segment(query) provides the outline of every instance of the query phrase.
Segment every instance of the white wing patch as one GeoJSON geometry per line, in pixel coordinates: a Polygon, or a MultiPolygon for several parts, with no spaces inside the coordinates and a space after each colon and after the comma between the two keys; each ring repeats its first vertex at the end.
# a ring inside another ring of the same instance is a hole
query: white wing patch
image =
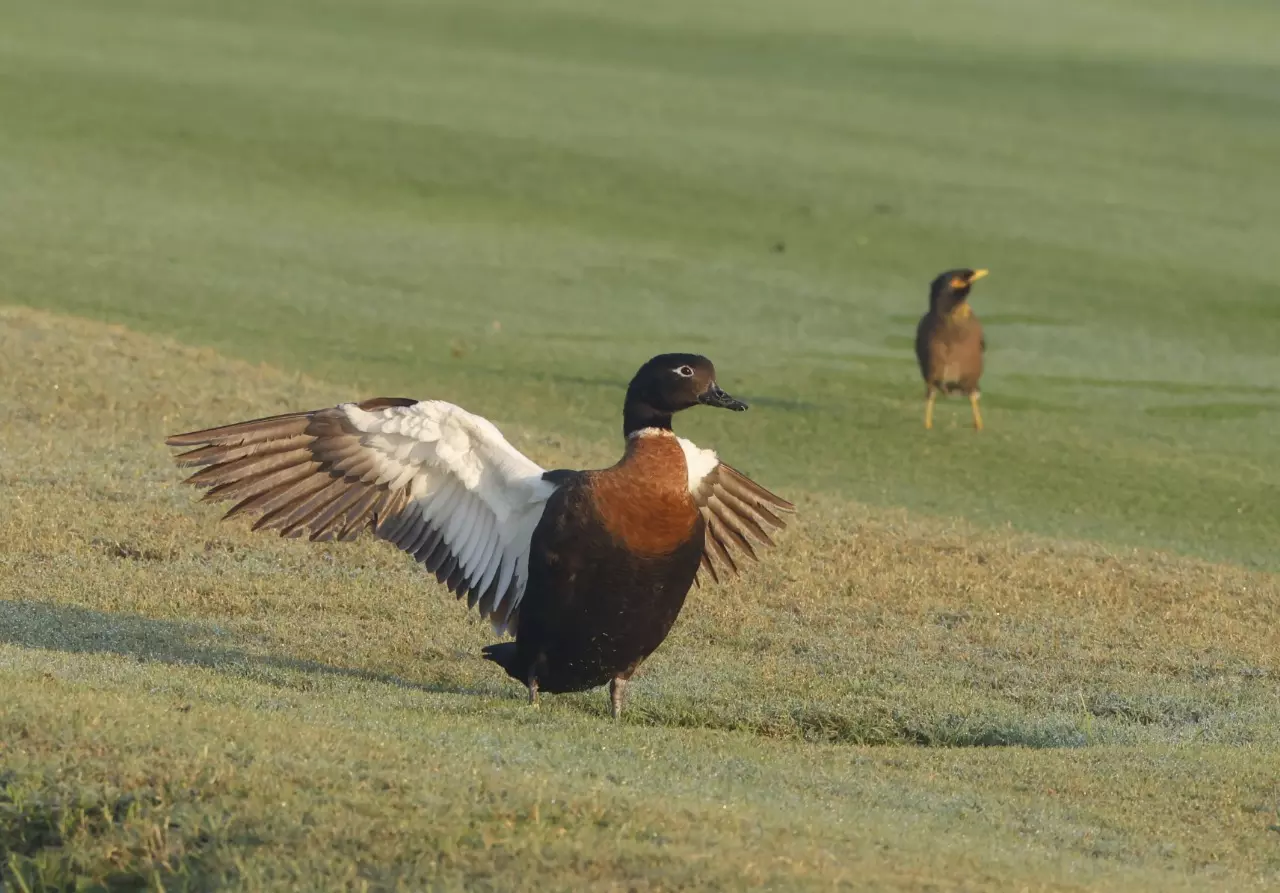
{"type": "Polygon", "coordinates": [[[505,631],[525,591],[532,534],[556,485],[542,479],[543,469],[509,444],[492,422],[443,401],[423,401],[407,407],[390,407],[367,411],[352,403],[339,406],[374,459],[372,471],[365,473],[364,480],[393,488],[410,487],[408,505],[380,536],[391,540],[450,583],[452,588],[491,619],[497,632],[505,631]]]}
{"type": "Polygon", "coordinates": [[[677,437],[678,442],[684,453],[688,472],[688,488],[691,493],[697,493],[702,482],[720,463],[718,456],[713,450],[704,450],[699,448],[689,440],[677,437]]]}

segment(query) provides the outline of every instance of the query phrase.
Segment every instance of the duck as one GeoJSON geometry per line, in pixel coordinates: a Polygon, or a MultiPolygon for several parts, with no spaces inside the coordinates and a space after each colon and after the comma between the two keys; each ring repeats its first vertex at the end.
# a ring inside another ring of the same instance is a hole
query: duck
{"type": "Polygon", "coordinates": [[[975,431],[983,430],[983,420],[979,405],[980,397],[979,381],[982,376],[986,344],[982,326],[967,299],[974,283],[988,275],[988,269],[952,269],[940,274],[931,282],[929,296],[929,309],[919,321],[915,345],[917,359],[926,387],[925,429],[932,429],[934,407],[938,393],[961,392],[969,398],[975,431]]]}
{"type": "Polygon", "coordinates": [[[223,517],[256,516],[252,529],[319,542],[353,540],[365,531],[405,552],[508,640],[486,646],[481,653],[527,689],[529,703],[538,705],[539,692],[576,692],[608,685],[610,712],[620,718],[627,682],[672,630],[692,587],[734,575],[783,529],[796,507],[673,431],[673,415],[698,406],[744,412],[748,405],[720,388],[712,361],[698,354],[668,352],[645,361],[628,384],[623,405],[623,456],[612,466],[596,470],[544,469],[510,444],[492,422],[445,401],[381,397],[247,421],[167,437],[179,467],[197,469],[184,482],[206,490],[203,502],[235,502],[223,517]]]}

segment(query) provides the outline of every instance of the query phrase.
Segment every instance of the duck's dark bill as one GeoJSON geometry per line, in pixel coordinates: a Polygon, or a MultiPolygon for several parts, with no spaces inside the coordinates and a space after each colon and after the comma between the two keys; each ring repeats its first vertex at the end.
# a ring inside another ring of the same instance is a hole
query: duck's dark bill
{"type": "Polygon", "coordinates": [[[717,384],[713,383],[698,399],[699,403],[710,406],[729,409],[735,411],[744,411],[749,407],[746,403],[734,398],[724,391],[717,384]]]}

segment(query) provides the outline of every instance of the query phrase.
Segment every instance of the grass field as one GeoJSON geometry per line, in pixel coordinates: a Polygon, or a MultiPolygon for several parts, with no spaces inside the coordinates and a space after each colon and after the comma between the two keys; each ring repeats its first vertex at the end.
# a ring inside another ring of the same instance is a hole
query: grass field
{"type": "Polygon", "coordinates": [[[0,529],[0,889],[458,889],[1245,890],[1280,884],[1280,268],[1273,258],[1280,235],[1280,9],[1265,0],[1082,0],[613,4],[298,0],[12,2],[0,33],[0,529]],[[739,583],[697,591],[674,634],[637,679],[627,715],[610,723],[602,693],[548,698],[540,712],[476,653],[491,635],[395,552],[371,543],[320,547],[250,535],[181,489],[160,440],[173,431],[381,393],[449,399],[489,417],[541,465],[601,465],[617,457],[621,388],[643,358],[673,348],[706,352],[751,413],[688,413],[680,430],[800,504],[799,520],[768,560],[739,583]],[[991,267],[972,299],[988,328],[987,431],[975,436],[962,403],[945,404],[927,436],[910,342],[931,275],[953,265],[991,267]]]}

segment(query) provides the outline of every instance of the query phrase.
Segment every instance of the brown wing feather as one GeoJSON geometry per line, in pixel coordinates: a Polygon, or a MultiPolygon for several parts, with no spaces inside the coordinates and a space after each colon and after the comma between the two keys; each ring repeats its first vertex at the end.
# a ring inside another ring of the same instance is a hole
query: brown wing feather
{"type": "MultiPolygon", "coordinates": [[[[373,464],[361,445],[360,433],[352,427],[341,410],[334,408],[286,414],[172,436],[165,441],[170,446],[192,448],[174,458],[181,467],[201,467],[186,482],[207,489],[204,501],[236,501],[224,518],[244,514],[260,515],[254,529],[279,529],[282,536],[297,535],[306,529],[313,541],[352,539],[367,527],[396,515],[406,507],[406,493],[371,483],[373,464]]],[[[416,404],[409,398],[378,398],[358,404],[365,410],[416,404]]]]}
{"type": "MultiPolygon", "coordinates": [[[[312,541],[351,540],[367,529],[413,556],[460,597],[474,591],[477,582],[466,578],[441,531],[416,513],[408,513],[409,489],[391,490],[386,483],[376,484],[376,465],[341,408],[333,408],[281,415],[168,437],[166,444],[189,449],[174,458],[179,466],[200,468],[185,482],[206,489],[205,501],[237,501],[223,518],[244,514],[259,514],[253,529],[277,529],[282,537],[295,537],[306,531],[312,541]]],[[[484,616],[501,609],[500,621],[514,615],[512,606],[518,581],[513,575],[501,592],[496,576],[483,594],[476,592],[470,600],[479,599],[484,616]]],[[[357,404],[364,410],[411,406],[418,402],[407,398],[376,398],[357,404]]]]}
{"type": "MultiPolygon", "coordinates": [[[[351,539],[376,522],[380,528],[405,510],[407,493],[371,483],[373,465],[362,446],[360,436],[337,407],[275,416],[171,436],[165,440],[169,446],[191,448],[175,457],[178,466],[201,468],[185,482],[207,490],[204,501],[237,501],[224,517],[246,514],[260,515],[253,529],[279,529],[281,536],[295,536],[306,530],[313,541],[351,539]]],[[[406,398],[377,398],[358,404],[367,411],[388,407],[414,405],[417,401],[406,398]]]]}
{"type": "Polygon", "coordinates": [[[713,580],[719,581],[723,570],[735,575],[740,570],[735,555],[744,556],[756,561],[758,547],[774,545],[770,533],[784,527],[787,521],[781,516],[795,513],[794,505],[769,491],[727,464],[721,463],[703,478],[694,497],[706,523],[706,542],[698,578],[704,569],[713,580]]]}
{"type": "Polygon", "coordinates": [[[931,368],[931,346],[933,331],[937,324],[934,314],[930,312],[923,315],[918,323],[915,344],[915,350],[919,368],[923,379],[928,383],[933,381],[933,376],[931,368]]]}

